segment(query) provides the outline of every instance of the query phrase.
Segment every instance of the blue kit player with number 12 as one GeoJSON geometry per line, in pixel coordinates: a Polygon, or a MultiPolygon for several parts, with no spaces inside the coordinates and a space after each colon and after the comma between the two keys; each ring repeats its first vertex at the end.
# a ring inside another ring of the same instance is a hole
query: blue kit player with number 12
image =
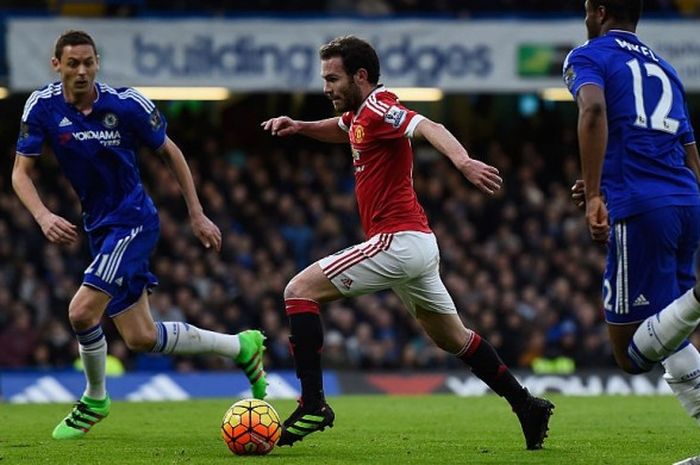
{"type": "MultiPolygon", "coordinates": [[[[575,201],[586,210],[586,218],[592,239],[608,245],[608,257],[603,286],[604,309],[616,363],[628,373],[648,372],[658,361],[665,367],[665,378],[689,414],[697,419],[700,415],[700,390],[696,388],[700,377],[700,354],[686,339],[697,324],[688,318],[685,325],[678,323],[684,318],[673,316],[668,324],[656,325],[665,308],[694,286],[695,281],[693,256],[700,242],[700,166],[693,130],[690,124],[684,89],[675,69],[639,39],[635,32],[641,12],[641,0],[587,0],[585,6],[589,42],[571,51],[564,64],[564,79],[579,107],[578,133],[583,178],[572,188],[575,201]],[[664,351],[653,350],[659,344],[664,351]]],[[[694,299],[692,291],[683,298],[694,299]]]]}

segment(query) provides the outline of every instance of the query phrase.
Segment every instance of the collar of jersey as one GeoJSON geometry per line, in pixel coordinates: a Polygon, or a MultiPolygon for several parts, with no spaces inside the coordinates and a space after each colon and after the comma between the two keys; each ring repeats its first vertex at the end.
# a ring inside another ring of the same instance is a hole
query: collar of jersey
{"type": "MultiPolygon", "coordinates": [[[[101,92],[97,81],[93,83],[96,93],[96,97],[92,104],[92,112],[94,112],[100,99],[101,92]]],[[[59,83],[61,91],[60,93],[61,99],[66,106],[76,108],[74,105],[70,104],[66,101],[65,96],[63,91],[63,87],[62,83],[59,83]]]]}
{"type": "Polygon", "coordinates": [[[629,31],[622,30],[618,29],[610,29],[606,35],[611,33],[616,34],[632,35],[633,37],[637,38],[637,34],[633,32],[629,31]]]}
{"type": "Polygon", "coordinates": [[[378,84],[372,92],[365,98],[355,114],[353,119],[355,119],[360,113],[366,104],[366,103],[371,96],[375,94],[386,90],[383,84],[378,84]]]}

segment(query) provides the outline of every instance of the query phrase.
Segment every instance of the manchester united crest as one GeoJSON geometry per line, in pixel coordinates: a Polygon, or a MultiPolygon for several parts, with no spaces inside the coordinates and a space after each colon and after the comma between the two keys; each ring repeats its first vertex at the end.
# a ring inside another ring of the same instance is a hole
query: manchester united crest
{"type": "Polygon", "coordinates": [[[364,128],[360,125],[356,125],[354,128],[354,143],[360,143],[364,140],[365,134],[364,128]]]}

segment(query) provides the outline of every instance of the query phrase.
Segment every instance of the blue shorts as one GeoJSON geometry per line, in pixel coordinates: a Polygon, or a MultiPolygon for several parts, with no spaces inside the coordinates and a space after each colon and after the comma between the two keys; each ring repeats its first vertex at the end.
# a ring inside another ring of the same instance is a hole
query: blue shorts
{"type": "Polygon", "coordinates": [[[657,313],[695,284],[694,256],[700,242],[700,206],[670,206],[653,210],[618,221],[612,225],[608,248],[608,254],[603,286],[604,309],[606,321],[612,324],[631,324],[640,322],[657,313]]]}
{"type": "Polygon", "coordinates": [[[88,234],[93,261],[84,273],[83,284],[97,289],[109,295],[111,299],[107,307],[107,313],[111,318],[128,309],[136,303],[145,290],[149,290],[158,284],[157,278],[149,270],[149,258],[157,243],[159,235],[159,223],[156,215],[155,220],[143,225],[125,227],[119,226],[107,227],[93,231],[88,234]]]}

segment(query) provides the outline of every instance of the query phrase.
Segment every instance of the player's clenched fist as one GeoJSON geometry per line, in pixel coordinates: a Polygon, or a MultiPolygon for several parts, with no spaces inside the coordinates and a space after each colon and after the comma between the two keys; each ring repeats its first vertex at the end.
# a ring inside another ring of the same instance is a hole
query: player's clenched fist
{"type": "Polygon", "coordinates": [[[280,116],[264,121],[261,125],[265,131],[269,130],[273,136],[287,136],[295,134],[300,130],[300,124],[287,116],[280,116]]]}
{"type": "Polygon", "coordinates": [[[610,234],[609,215],[603,198],[599,195],[588,198],[585,206],[586,214],[586,219],[592,239],[597,242],[603,243],[607,243],[610,234]]]}

